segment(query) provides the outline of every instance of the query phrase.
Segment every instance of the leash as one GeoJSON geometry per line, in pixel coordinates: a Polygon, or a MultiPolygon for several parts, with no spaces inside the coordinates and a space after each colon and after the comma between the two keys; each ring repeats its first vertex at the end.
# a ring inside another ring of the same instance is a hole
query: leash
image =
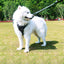
{"type": "Polygon", "coordinates": [[[46,9],[49,8],[54,5],[58,3],[64,1],[62,0],[59,1],[57,0],[55,2],[48,6],[47,6],[44,8],[32,14],[34,14],[34,15],[39,13],[40,12],[41,12],[46,9]]]}

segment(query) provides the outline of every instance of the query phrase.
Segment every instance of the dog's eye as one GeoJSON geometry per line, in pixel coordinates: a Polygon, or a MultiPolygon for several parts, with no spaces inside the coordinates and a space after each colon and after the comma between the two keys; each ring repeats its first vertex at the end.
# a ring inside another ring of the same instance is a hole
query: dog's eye
{"type": "Polygon", "coordinates": [[[26,13],[29,14],[29,12],[26,13]]]}

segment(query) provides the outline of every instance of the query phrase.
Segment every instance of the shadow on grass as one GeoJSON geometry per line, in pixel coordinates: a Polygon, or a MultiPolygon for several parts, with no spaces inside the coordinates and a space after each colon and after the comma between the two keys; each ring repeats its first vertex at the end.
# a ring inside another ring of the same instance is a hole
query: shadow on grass
{"type": "Polygon", "coordinates": [[[40,45],[44,42],[41,42],[38,44],[35,43],[30,46],[30,51],[33,50],[44,50],[53,49],[57,49],[56,46],[53,45],[58,43],[58,41],[47,41],[46,43],[48,44],[44,47],[43,47],[40,45]]]}

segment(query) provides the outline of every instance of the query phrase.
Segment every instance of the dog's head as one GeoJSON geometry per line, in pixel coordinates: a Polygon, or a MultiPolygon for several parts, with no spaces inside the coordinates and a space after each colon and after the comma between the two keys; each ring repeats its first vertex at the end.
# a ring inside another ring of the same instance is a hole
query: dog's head
{"type": "Polygon", "coordinates": [[[34,17],[33,13],[32,15],[30,11],[27,7],[23,6],[18,6],[17,10],[15,11],[14,16],[17,16],[14,18],[18,19],[17,18],[21,20],[25,20],[28,21],[34,17]]]}
{"type": "Polygon", "coordinates": [[[20,7],[19,5],[18,10],[20,8],[22,12],[20,13],[22,13],[22,17],[23,19],[28,21],[34,17],[33,13],[32,15],[29,9],[26,7],[24,6],[20,7]]]}

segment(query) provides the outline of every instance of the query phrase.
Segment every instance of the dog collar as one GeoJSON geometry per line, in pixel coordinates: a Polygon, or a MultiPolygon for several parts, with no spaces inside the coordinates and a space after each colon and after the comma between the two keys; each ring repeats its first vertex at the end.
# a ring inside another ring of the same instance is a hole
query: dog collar
{"type": "Polygon", "coordinates": [[[29,24],[23,25],[25,26],[20,26],[18,23],[17,26],[19,30],[22,34],[23,35],[24,35],[24,31],[25,27],[29,24]]]}

